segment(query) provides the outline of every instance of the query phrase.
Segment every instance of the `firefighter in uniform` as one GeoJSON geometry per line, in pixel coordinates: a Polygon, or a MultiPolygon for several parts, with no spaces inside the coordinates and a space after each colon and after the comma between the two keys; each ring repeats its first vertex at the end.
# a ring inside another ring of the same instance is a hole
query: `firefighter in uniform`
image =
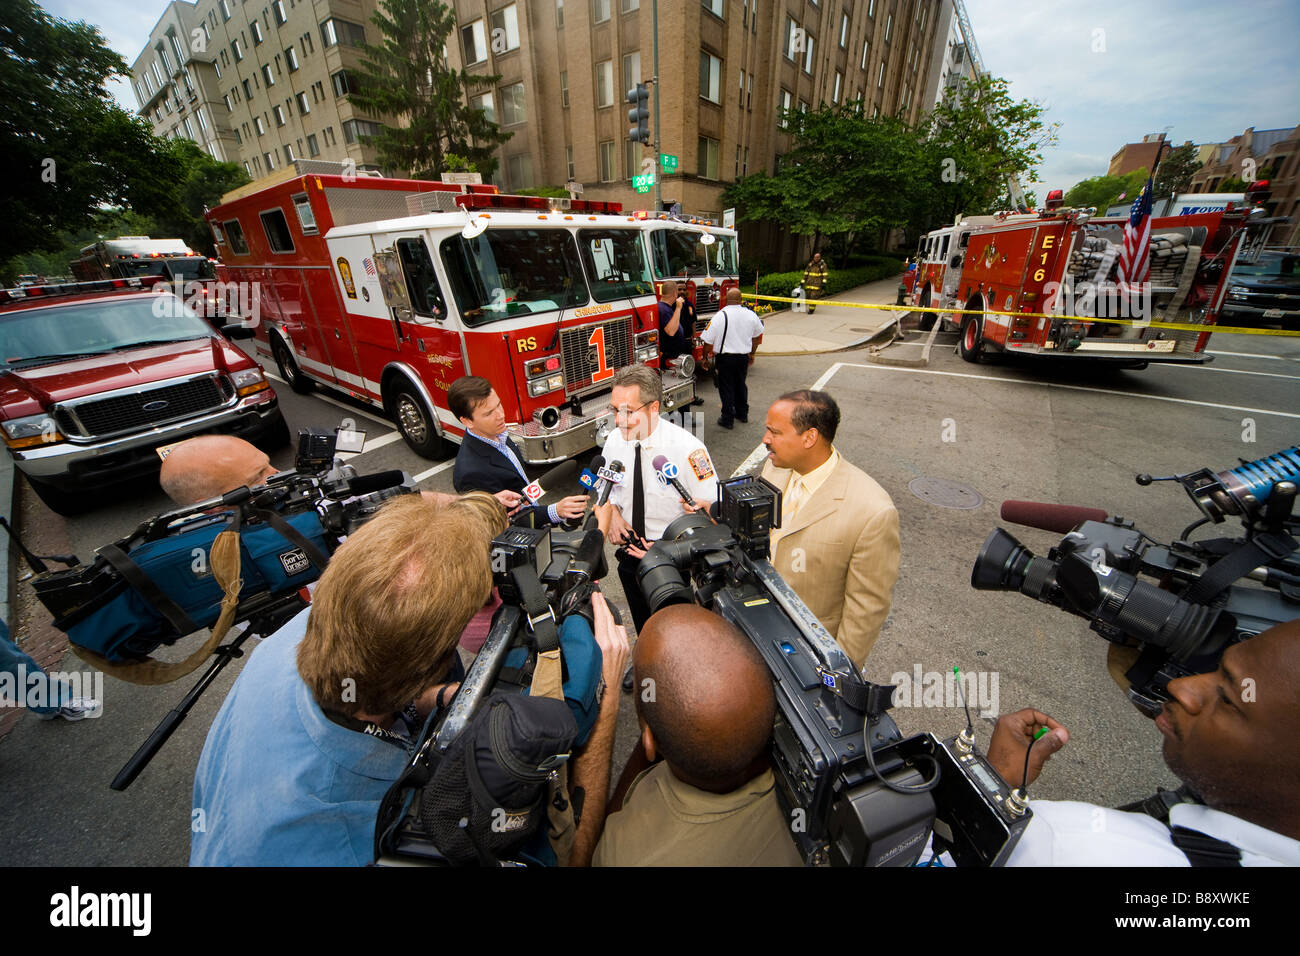
{"type": "Polygon", "coordinates": [[[810,301],[808,308],[810,314],[815,312],[815,305],[811,304],[811,301],[822,297],[828,275],[827,267],[820,254],[815,252],[803,276],[803,286],[805,298],[810,301]]]}

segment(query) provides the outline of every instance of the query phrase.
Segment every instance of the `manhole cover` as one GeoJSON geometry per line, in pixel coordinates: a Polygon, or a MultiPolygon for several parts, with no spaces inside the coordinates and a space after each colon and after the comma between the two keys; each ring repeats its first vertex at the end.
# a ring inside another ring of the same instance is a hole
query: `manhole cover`
{"type": "Polygon", "coordinates": [[[920,477],[911,481],[908,486],[910,491],[919,498],[936,506],[953,509],[966,510],[978,508],[983,502],[983,498],[975,489],[968,485],[934,477],[920,477]]]}

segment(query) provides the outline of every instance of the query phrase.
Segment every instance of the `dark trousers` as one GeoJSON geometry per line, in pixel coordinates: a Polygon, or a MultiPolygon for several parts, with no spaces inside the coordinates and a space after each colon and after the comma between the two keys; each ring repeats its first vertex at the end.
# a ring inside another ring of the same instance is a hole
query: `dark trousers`
{"type": "Polygon", "coordinates": [[[715,356],[718,376],[718,388],[721,404],[721,421],[729,426],[736,418],[743,420],[748,418],[749,407],[746,380],[750,357],[748,353],[739,354],[728,353],[715,356]]]}
{"type": "Polygon", "coordinates": [[[637,580],[636,572],[641,560],[630,556],[620,550],[616,552],[618,560],[618,571],[629,610],[632,617],[638,635],[650,615],[650,609],[637,580]]]}

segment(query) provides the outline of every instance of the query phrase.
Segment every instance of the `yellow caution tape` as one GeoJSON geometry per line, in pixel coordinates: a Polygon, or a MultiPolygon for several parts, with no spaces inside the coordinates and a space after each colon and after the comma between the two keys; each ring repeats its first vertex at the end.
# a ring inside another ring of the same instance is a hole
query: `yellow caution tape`
{"type": "Polygon", "coordinates": [[[1024,312],[1009,312],[993,310],[964,310],[945,308],[858,303],[826,299],[814,299],[744,294],[743,299],[830,306],[957,315],[962,314],[1008,316],[1014,318],[1044,318],[1075,323],[1104,323],[1136,327],[1199,332],[1211,332],[1288,337],[1300,337],[1300,331],[1290,331],[1185,323],[1176,323],[1024,312]]]}

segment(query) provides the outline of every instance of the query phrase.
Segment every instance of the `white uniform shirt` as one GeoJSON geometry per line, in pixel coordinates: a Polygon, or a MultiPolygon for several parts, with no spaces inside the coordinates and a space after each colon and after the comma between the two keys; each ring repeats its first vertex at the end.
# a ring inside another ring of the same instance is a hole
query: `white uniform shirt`
{"type": "MultiPolygon", "coordinates": [[[[641,462],[645,507],[645,537],[651,541],[658,540],[669,523],[684,514],[681,497],[671,485],[661,483],[656,475],[653,460],[663,454],[678,470],[678,479],[695,500],[716,501],[718,494],[718,479],[711,459],[703,443],[691,433],[661,417],[653,433],[639,442],[641,446],[641,462]]],[[[621,461],[626,469],[623,481],[610,493],[609,502],[618,507],[628,524],[632,525],[633,480],[632,471],[635,458],[635,442],[628,442],[617,427],[608,437],[601,454],[607,462],[621,461]]]]}
{"type": "MultiPolygon", "coordinates": [[[[1029,803],[1034,815],[1008,860],[1007,866],[1190,866],[1187,856],[1172,842],[1169,827],[1144,813],[1124,812],[1081,802],[1040,800],[1029,803]]],[[[1242,851],[1242,866],[1300,866],[1300,842],[1223,812],[1195,804],[1177,804],[1169,811],[1171,824],[1191,829],[1229,843],[1242,851]]]]}
{"type": "Polygon", "coordinates": [[[763,324],[756,313],[744,306],[728,305],[715,314],[701,337],[702,341],[711,346],[716,354],[750,354],[752,350],[752,341],[764,332],[763,324]]]}

